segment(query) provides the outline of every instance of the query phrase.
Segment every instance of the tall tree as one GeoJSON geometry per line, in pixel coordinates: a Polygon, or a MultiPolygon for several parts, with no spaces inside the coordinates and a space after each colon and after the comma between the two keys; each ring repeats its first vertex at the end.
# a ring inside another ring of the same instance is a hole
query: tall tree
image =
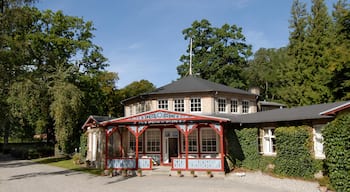
{"type": "Polygon", "coordinates": [[[325,4],[323,0],[312,0],[311,13],[307,14],[305,3],[302,3],[298,0],[294,0],[292,7],[292,18],[290,22],[290,26],[291,30],[289,39],[290,43],[288,47],[288,51],[291,57],[292,57],[288,66],[289,70],[286,72],[284,82],[285,86],[278,93],[284,98],[285,102],[291,105],[306,105],[327,102],[333,99],[332,98],[328,85],[331,80],[331,72],[329,69],[330,56],[329,51],[332,46],[332,23],[325,4]]]}
{"type": "MultiPolygon", "coordinates": [[[[245,38],[242,32],[242,28],[232,25],[225,24],[220,28],[212,27],[208,20],[204,19],[200,21],[194,21],[191,27],[184,30],[182,30],[186,40],[192,38],[193,40],[193,73],[204,79],[238,88],[243,88],[246,86],[246,82],[242,74],[243,70],[247,65],[247,58],[252,55],[251,46],[245,43],[245,38]]],[[[184,63],[177,68],[179,75],[181,76],[186,76],[189,72],[189,65],[190,55],[181,55],[180,61],[184,63]]],[[[190,44],[187,51],[187,53],[190,53],[190,44]]]]}
{"type": "Polygon", "coordinates": [[[332,59],[330,62],[330,67],[333,72],[334,70],[332,82],[330,83],[330,87],[333,93],[335,100],[343,100],[350,99],[350,3],[347,3],[346,0],[339,0],[334,6],[333,16],[334,20],[336,38],[334,38],[335,47],[331,51],[332,59]]]}
{"type": "MultiPolygon", "coordinates": [[[[75,141],[74,137],[79,138],[80,129],[79,122],[83,109],[81,104],[84,96],[88,96],[92,92],[100,92],[104,96],[100,102],[94,104],[99,105],[114,97],[114,83],[117,78],[117,74],[105,72],[105,67],[108,66],[107,60],[102,54],[102,49],[98,46],[92,43],[93,33],[94,28],[91,22],[86,22],[81,18],[64,15],[61,11],[55,12],[48,10],[42,12],[35,8],[31,7],[22,7],[21,10],[27,14],[25,18],[21,19],[12,19],[16,22],[4,22],[5,29],[15,34],[8,33],[0,37],[6,47],[0,50],[0,60],[4,65],[6,70],[11,69],[10,73],[12,76],[0,78],[3,82],[10,78],[11,82],[6,85],[9,97],[4,99],[5,103],[10,105],[13,117],[23,121],[23,127],[30,127],[36,131],[44,126],[54,128],[57,141],[56,150],[65,153],[72,152],[73,145],[78,146],[76,143],[66,141],[75,141]],[[23,95],[29,102],[23,102],[16,97],[16,95],[23,95]],[[38,105],[32,110],[28,110],[34,105],[38,105]]],[[[113,103],[103,105],[111,108],[115,105],[113,103]]]]}
{"type": "Polygon", "coordinates": [[[0,5],[0,68],[0,73],[2,74],[0,77],[0,106],[1,110],[0,115],[0,133],[4,138],[4,142],[6,145],[11,130],[7,128],[11,126],[10,120],[13,119],[10,113],[8,113],[9,107],[7,103],[10,87],[16,80],[17,76],[23,73],[23,64],[27,62],[28,58],[28,52],[24,51],[23,47],[27,47],[27,44],[23,42],[24,35],[30,28],[34,15],[30,14],[27,9],[23,9],[22,6],[26,4],[30,4],[35,2],[35,0],[1,0],[0,5]]]}

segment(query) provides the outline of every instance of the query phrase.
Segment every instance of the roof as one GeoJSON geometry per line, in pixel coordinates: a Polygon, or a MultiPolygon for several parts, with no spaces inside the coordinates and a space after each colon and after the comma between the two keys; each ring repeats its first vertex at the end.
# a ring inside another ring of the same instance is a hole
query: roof
{"type": "Polygon", "coordinates": [[[217,117],[194,114],[190,114],[186,113],[170,111],[166,110],[156,110],[152,111],[149,111],[131,116],[114,119],[108,120],[100,123],[103,126],[122,124],[154,124],[175,123],[194,122],[198,121],[201,122],[206,121],[210,121],[225,122],[230,121],[230,119],[221,117],[217,117]]]}
{"type": "Polygon", "coordinates": [[[347,102],[343,104],[330,109],[325,111],[320,114],[322,115],[336,115],[337,112],[338,114],[338,112],[348,108],[350,108],[350,101],[348,102],[347,102]]]}
{"type": "Polygon", "coordinates": [[[207,80],[190,75],[182,78],[178,80],[161,87],[160,87],[153,91],[152,92],[144,93],[138,96],[129,98],[122,101],[122,102],[130,100],[139,97],[150,95],[172,94],[177,93],[191,93],[198,92],[196,93],[209,92],[218,92],[233,93],[247,95],[256,95],[241,89],[234,88],[207,80]]]}
{"type": "Polygon", "coordinates": [[[83,130],[84,128],[89,126],[91,124],[99,125],[101,123],[105,121],[109,121],[110,120],[115,119],[115,117],[104,116],[90,115],[82,127],[83,130]]]}
{"type": "Polygon", "coordinates": [[[268,106],[283,106],[283,107],[287,105],[284,104],[275,102],[263,101],[259,101],[260,106],[261,105],[268,106]]]}
{"type": "Polygon", "coordinates": [[[340,101],[342,102],[329,103],[325,104],[321,104],[306,106],[290,108],[285,108],[266,111],[248,114],[240,115],[239,120],[240,123],[260,123],[279,122],[288,121],[305,120],[320,119],[333,118],[332,116],[322,115],[323,112],[328,110],[334,108],[341,106],[350,101],[340,101]]]}

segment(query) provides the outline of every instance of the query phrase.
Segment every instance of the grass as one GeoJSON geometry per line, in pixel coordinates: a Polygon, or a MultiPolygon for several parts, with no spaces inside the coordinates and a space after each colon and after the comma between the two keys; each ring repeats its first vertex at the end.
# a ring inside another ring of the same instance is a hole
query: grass
{"type": "Polygon", "coordinates": [[[101,175],[102,171],[103,170],[98,169],[90,168],[85,167],[81,165],[78,165],[74,164],[72,159],[68,157],[47,157],[49,158],[45,158],[35,159],[31,161],[42,164],[45,164],[58,167],[64,168],[70,170],[76,171],[83,172],[96,175],[101,175]]]}

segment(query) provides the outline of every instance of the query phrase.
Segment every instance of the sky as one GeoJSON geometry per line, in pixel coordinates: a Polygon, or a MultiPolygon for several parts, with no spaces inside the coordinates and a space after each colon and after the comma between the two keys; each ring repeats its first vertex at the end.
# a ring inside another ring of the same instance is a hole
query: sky
{"type": "MultiPolygon", "coordinates": [[[[182,31],[187,28],[196,20],[207,19],[213,27],[220,27],[225,24],[240,26],[246,39],[246,43],[252,45],[254,52],[260,48],[279,48],[287,45],[289,36],[289,24],[292,0],[41,0],[35,5],[42,10],[49,9],[55,11],[62,10],[65,15],[81,17],[86,21],[92,21],[95,27],[93,43],[103,48],[103,55],[110,61],[107,70],[118,74],[119,79],[116,83],[118,90],[135,81],[148,80],[157,87],[163,86],[179,78],[176,68],[182,63],[178,59],[185,53],[190,41],[184,39],[182,31]]],[[[336,0],[326,0],[329,10],[336,0]]],[[[311,6],[311,0],[301,0],[311,6]]]]}

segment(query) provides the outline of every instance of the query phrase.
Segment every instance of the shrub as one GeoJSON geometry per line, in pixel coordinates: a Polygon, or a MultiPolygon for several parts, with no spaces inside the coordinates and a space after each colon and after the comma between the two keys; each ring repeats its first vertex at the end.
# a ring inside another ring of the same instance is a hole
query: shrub
{"type": "Polygon", "coordinates": [[[331,184],[337,191],[350,191],[350,113],[348,113],[338,117],[324,128],[322,132],[324,137],[324,148],[326,156],[326,160],[325,162],[328,168],[329,176],[331,184]]]}
{"type": "Polygon", "coordinates": [[[242,150],[244,155],[244,159],[242,160],[238,160],[237,165],[241,166],[245,168],[251,169],[253,170],[262,169],[261,162],[262,159],[258,149],[258,129],[256,128],[246,128],[239,130],[235,130],[242,150]]]}
{"type": "Polygon", "coordinates": [[[280,127],[275,130],[276,140],[276,150],[277,154],[276,158],[274,162],[275,164],[274,173],[284,176],[288,176],[308,178],[312,178],[316,170],[314,161],[311,155],[312,142],[311,138],[311,128],[306,126],[300,126],[298,127],[280,127]]]}

